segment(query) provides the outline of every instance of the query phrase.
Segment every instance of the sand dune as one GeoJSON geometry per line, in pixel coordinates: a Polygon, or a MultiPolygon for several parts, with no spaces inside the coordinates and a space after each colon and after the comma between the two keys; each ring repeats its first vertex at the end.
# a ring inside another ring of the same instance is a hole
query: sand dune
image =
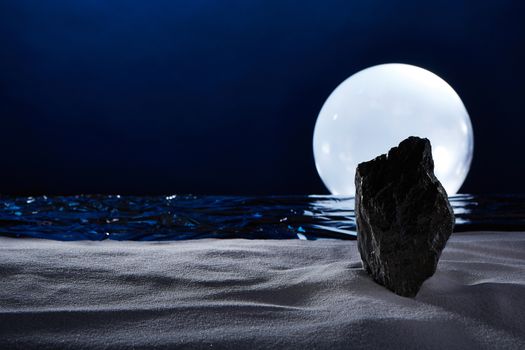
{"type": "Polygon", "coordinates": [[[399,297],[371,281],[362,269],[355,242],[328,240],[312,241],[290,240],[201,240],[170,242],[61,242],[46,240],[0,238],[0,348],[145,348],[287,348],[310,349],[364,348],[437,349],[494,348],[525,349],[525,233],[471,232],[453,235],[444,252],[436,274],[426,282],[416,299],[399,297]]]}

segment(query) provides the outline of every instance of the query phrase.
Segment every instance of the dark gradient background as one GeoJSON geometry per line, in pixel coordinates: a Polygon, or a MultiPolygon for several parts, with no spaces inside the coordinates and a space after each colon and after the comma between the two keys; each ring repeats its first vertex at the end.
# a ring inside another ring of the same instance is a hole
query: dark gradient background
{"type": "Polygon", "coordinates": [[[525,101],[525,15],[523,1],[442,1],[431,4],[421,1],[217,1],[207,0],[167,1],[52,0],[46,1],[0,0],[0,165],[0,194],[85,193],[157,194],[162,193],[227,194],[300,194],[327,193],[315,170],[311,146],[314,123],[324,100],[341,81],[359,70],[375,64],[394,62],[414,64],[430,70],[447,80],[461,96],[471,116],[475,135],[475,153],[471,171],[461,191],[473,193],[525,193],[525,142],[523,105],[525,101]]]}

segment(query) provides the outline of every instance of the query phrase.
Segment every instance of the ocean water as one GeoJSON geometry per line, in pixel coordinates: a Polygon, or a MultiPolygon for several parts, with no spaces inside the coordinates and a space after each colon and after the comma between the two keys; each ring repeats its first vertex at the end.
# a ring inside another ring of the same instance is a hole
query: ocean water
{"type": "MultiPolygon", "coordinates": [[[[269,196],[259,197],[178,195],[160,196],[80,195],[78,196],[0,197],[0,236],[45,238],[60,240],[176,240],[208,238],[285,239],[356,239],[356,230],[353,198],[324,195],[298,196],[269,196]]],[[[456,217],[455,231],[516,231],[525,230],[525,196],[504,195],[492,196],[478,196],[461,194],[450,198],[456,217]]]]}

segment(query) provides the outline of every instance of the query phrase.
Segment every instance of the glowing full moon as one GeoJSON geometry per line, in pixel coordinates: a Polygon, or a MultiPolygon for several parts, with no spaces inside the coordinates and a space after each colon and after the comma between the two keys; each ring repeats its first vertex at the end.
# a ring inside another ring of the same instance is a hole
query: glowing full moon
{"type": "Polygon", "coordinates": [[[315,126],[313,141],[314,156],[318,173],[326,186],[332,194],[353,196],[355,192],[354,178],[357,165],[361,162],[370,160],[396,146],[404,139],[410,136],[427,137],[431,143],[436,175],[449,195],[456,194],[465,179],[470,167],[473,151],[473,131],[468,113],[458,94],[442,79],[429,71],[415,66],[403,64],[382,64],[365,69],[353,75],[341,83],[328,98],[322,107],[315,126]]]}

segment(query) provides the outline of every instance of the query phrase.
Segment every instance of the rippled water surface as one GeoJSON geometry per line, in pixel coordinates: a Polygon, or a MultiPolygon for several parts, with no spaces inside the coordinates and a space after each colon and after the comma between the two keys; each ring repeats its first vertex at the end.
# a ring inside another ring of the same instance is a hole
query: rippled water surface
{"type": "MultiPolygon", "coordinates": [[[[34,237],[64,240],[101,240],[105,239],[126,240],[174,240],[206,238],[286,239],[290,238],[309,239],[327,238],[346,239],[356,239],[353,198],[327,196],[224,197],[210,196],[158,196],[152,197],[83,195],[64,197],[0,197],[0,235],[12,237],[34,237]]],[[[457,218],[455,231],[488,230],[525,230],[525,196],[484,196],[458,195],[450,198],[457,218]]]]}

